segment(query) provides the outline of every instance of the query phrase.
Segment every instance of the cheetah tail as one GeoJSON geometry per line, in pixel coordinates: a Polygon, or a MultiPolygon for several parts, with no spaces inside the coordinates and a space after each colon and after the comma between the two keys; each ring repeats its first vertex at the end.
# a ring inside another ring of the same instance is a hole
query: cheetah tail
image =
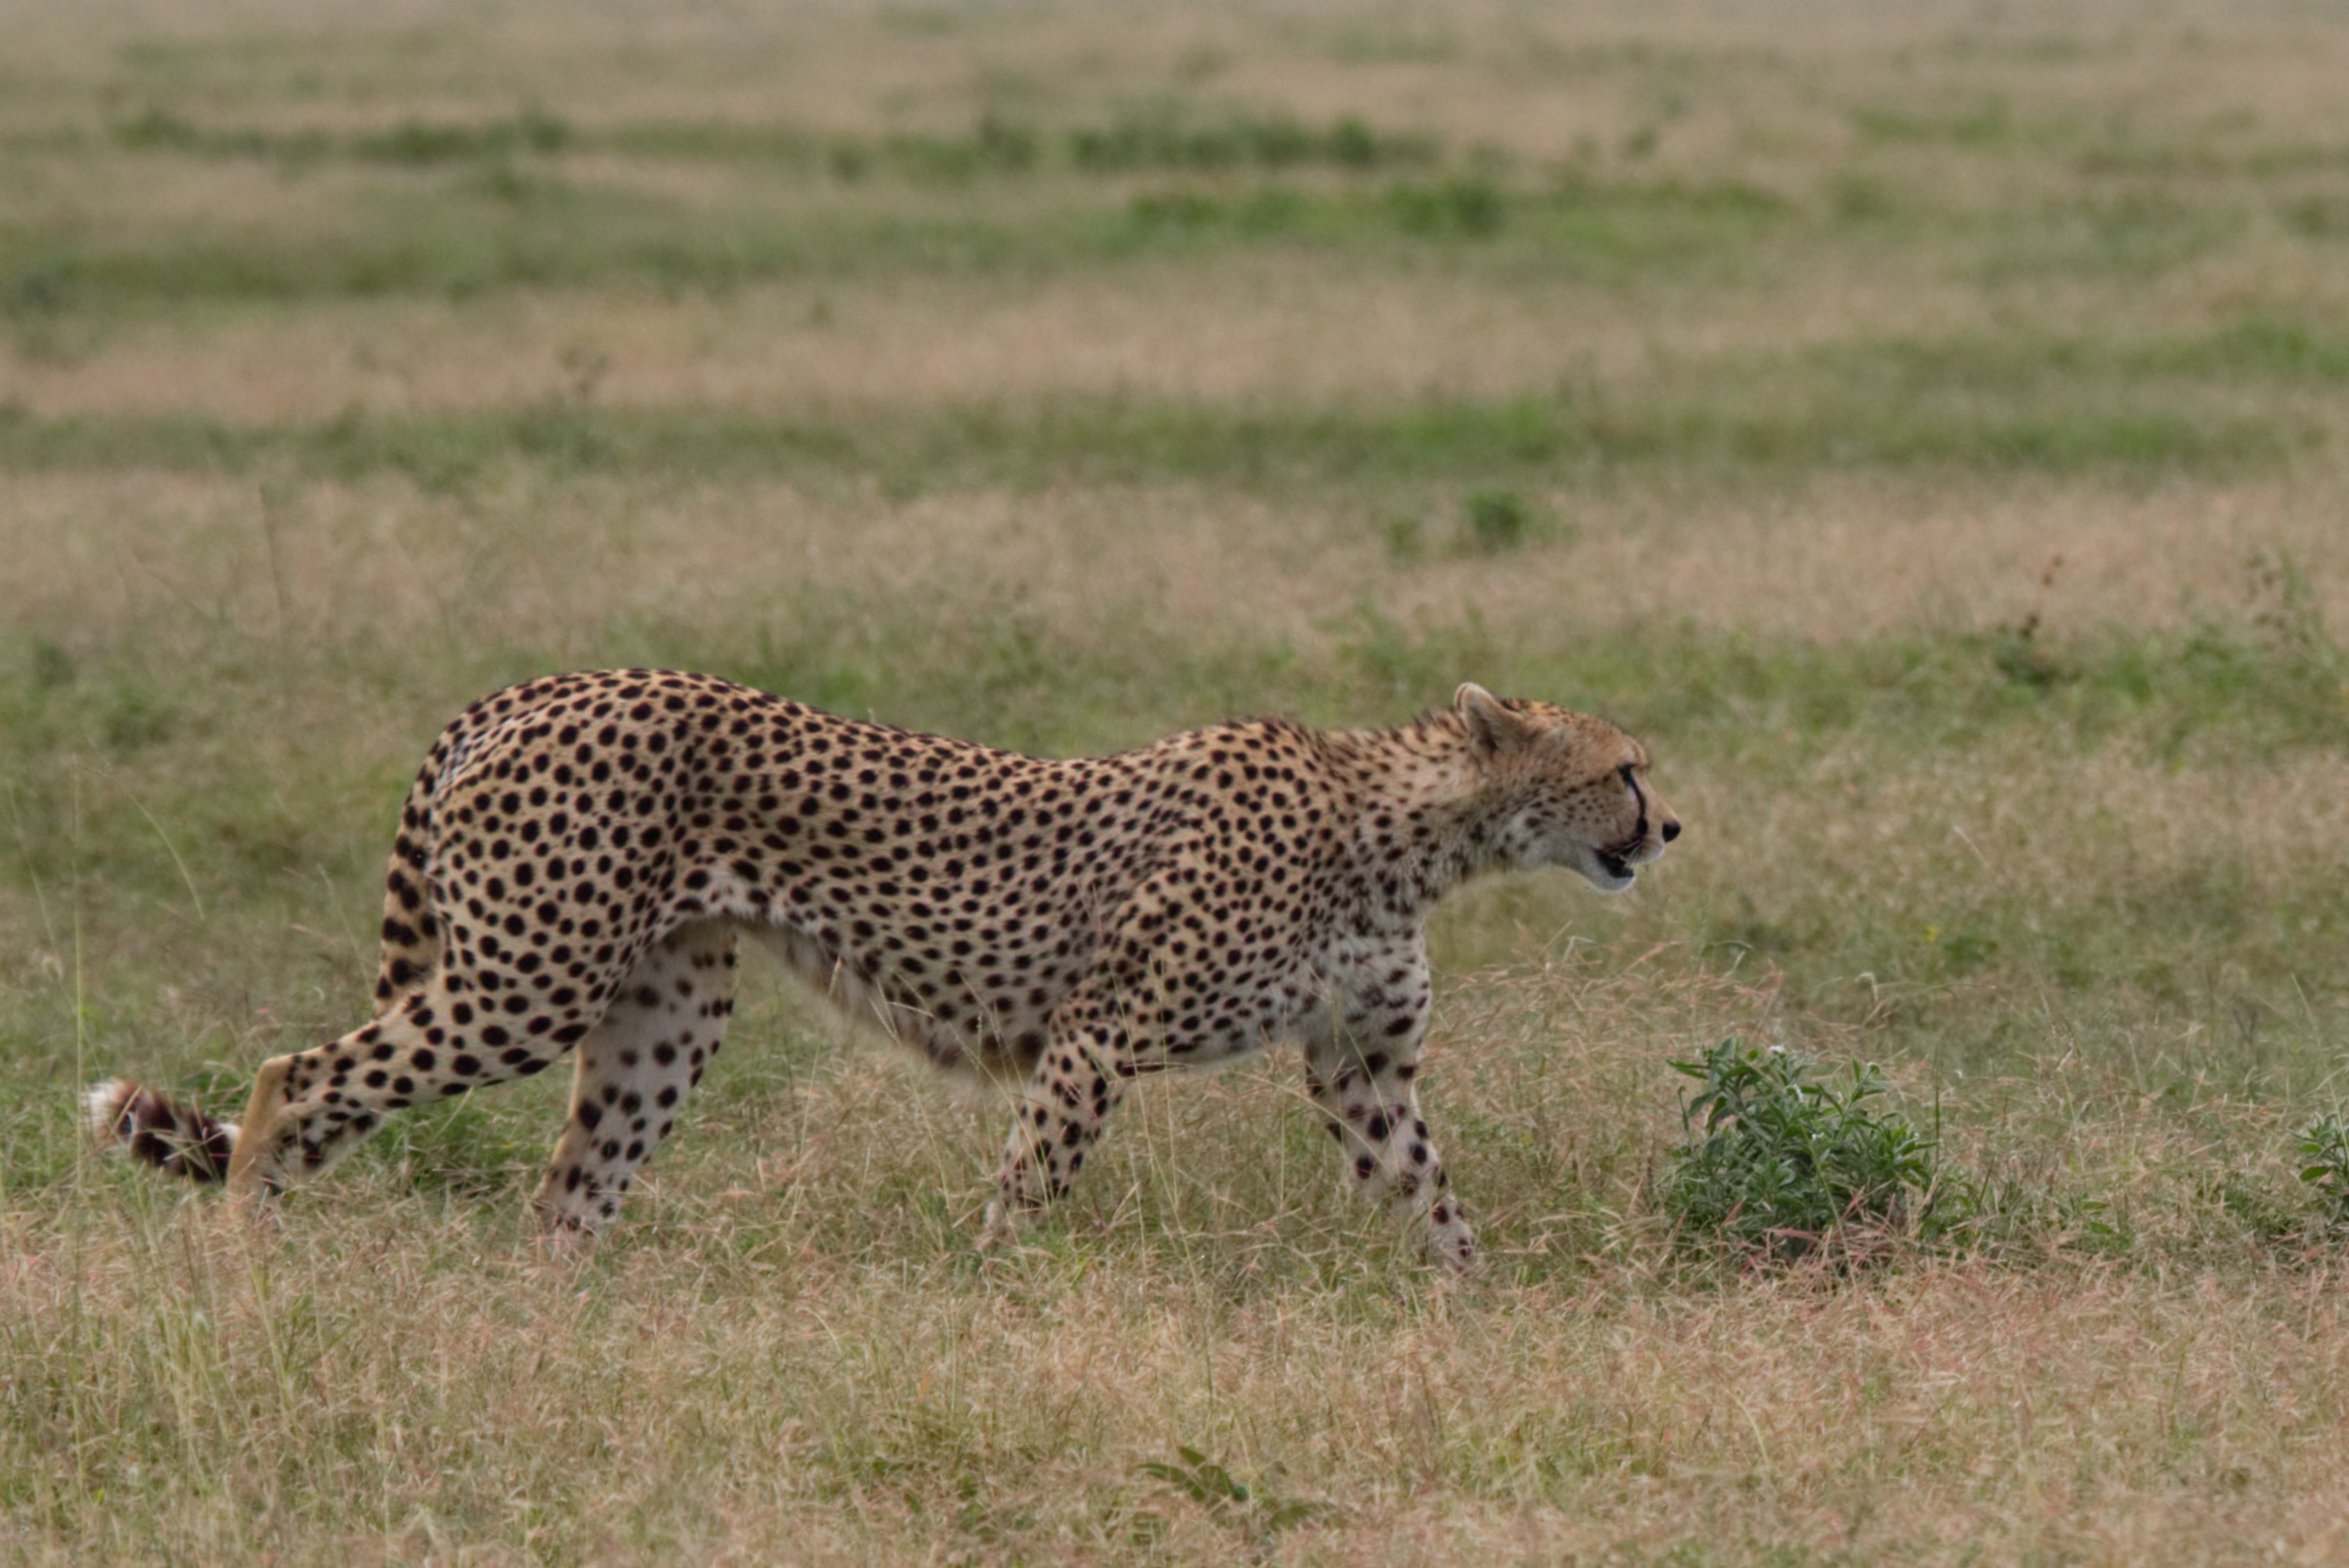
{"type": "Polygon", "coordinates": [[[235,1123],[220,1120],[193,1107],[181,1104],[119,1077],[93,1086],[85,1096],[87,1125],[92,1136],[106,1147],[176,1175],[210,1184],[224,1181],[240,1129],[235,1123]]]}

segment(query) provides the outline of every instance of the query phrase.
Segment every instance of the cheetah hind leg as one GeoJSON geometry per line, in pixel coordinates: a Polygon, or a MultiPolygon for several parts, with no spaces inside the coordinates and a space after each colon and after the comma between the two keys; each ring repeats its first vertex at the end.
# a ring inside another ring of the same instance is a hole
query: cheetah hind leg
{"type": "Polygon", "coordinates": [[[325,1046],[273,1058],[262,1064],[228,1162],[226,1183],[230,1196],[252,1205],[275,1197],[297,1176],[320,1170],[340,1158],[380,1124],[384,1114],[538,1073],[588,1031],[582,1006],[547,1016],[545,1032],[514,1039],[503,1025],[472,1022],[478,992],[444,968],[373,1021],[325,1046]]]}
{"type": "Polygon", "coordinates": [[[1108,1117],[1123,1099],[1134,1068],[1123,1036],[1113,1032],[1078,1029],[1056,1032],[1021,1093],[999,1171],[996,1196],[986,1209],[978,1247],[985,1252],[1012,1243],[1053,1203],[1065,1197],[1074,1178],[1101,1135],[1108,1117]]]}
{"type": "Polygon", "coordinates": [[[569,1120],[533,1205],[549,1233],[591,1239],[614,1219],[635,1175],[671,1130],[682,1103],[719,1049],[731,1009],[736,974],[735,934],[726,922],[705,922],[681,927],[651,947],[621,985],[601,1023],[578,1045],[569,1120]]]}
{"type": "MultiPolygon", "coordinates": [[[[577,996],[519,1026],[518,1015],[488,1012],[481,985],[446,962],[419,985],[369,1023],[323,1047],[273,1058],[259,1068],[243,1123],[229,1154],[226,1181],[230,1196],[254,1205],[273,1198],[295,1178],[330,1164],[371,1132],[386,1113],[533,1075],[598,1031],[606,1006],[577,996]]],[[[675,985],[662,966],[674,946],[657,944],[647,958],[660,985],[675,985]]],[[[631,974],[630,995],[641,991],[631,974]]]]}

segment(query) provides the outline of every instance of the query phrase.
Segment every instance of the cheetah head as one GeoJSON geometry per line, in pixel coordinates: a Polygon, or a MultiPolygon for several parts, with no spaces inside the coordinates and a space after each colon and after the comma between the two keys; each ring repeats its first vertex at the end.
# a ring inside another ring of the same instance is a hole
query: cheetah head
{"type": "Polygon", "coordinates": [[[1649,755],[1640,743],[1602,719],[1545,704],[1498,698],[1470,682],[1455,693],[1454,711],[1464,724],[1472,754],[1484,776],[1484,795],[1498,817],[1497,857],[1502,863],[1526,870],[1557,864],[1577,871],[1603,892],[1620,892],[1634,884],[1637,866],[1658,859],[1681,831],[1681,823],[1652,789],[1648,778],[1649,755]]]}

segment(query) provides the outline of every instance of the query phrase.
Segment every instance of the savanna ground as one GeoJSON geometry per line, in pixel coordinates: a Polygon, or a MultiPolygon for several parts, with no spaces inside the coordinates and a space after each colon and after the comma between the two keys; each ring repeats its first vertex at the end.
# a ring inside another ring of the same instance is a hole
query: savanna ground
{"type": "Polygon", "coordinates": [[[26,1562],[2305,1563],[2349,1554],[2349,1281],[2293,1135],[2344,1099],[2349,916],[2349,10],[2324,5],[1268,7],[8,4],[0,17],[0,1552],[26,1562]],[[982,1264],[972,1246],[1004,1113],[949,1098],[755,965],[730,1049],[611,1241],[584,1262],[533,1244],[522,1203],[560,1119],[561,1076],[406,1118],[256,1233],[214,1201],[90,1158],[75,1133],[77,1086],[120,1070],[234,1103],[251,1065],[364,1015],[380,861],[408,772],[448,715],[502,680],[636,661],[706,668],[860,715],[1052,753],[1110,748],[1240,712],[1392,723],[1469,678],[1609,713],[1647,738],[1690,832],[1629,898],[1602,902],[1564,874],[1477,885],[1435,923],[1441,992],[1426,1095],[1488,1252],[1475,1281],[1440,1284],[1348,1210],[1289,1060],[1143,1089],[1035,1244],[982,1264]],[[1972,1208],[1963,1227],[1858,1271],[1755,1268],[1673,1232],[1658,1196],[1682,1134],[1670,1061],[1732,1035],[1884,1067],[1972,1208]]]}

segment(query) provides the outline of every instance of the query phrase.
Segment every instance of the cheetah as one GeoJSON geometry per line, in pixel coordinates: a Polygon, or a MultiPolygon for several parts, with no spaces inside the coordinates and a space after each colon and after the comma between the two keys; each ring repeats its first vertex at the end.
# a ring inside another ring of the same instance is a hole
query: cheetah
{"type": "Polygon", "coordinates": [[[1462,685],[1451,706],[1385,731],[1320,730],[1277,718],[1218,724],[1104,758],[1049,760],[845,718],[710,676],[631,669],[536,678],[481,698],[438,738],[408,794],[388,865],[374,1018],[338,1040],[264,1063],[240,1127],[117,1078],[89,1091],[92,1128],[136,1158],[260,1202],[345,1152],[392,1111],[534,1074],[574,1053],[569,1117],[533,1204],[543,1227],[591,1238],[605,1228],[719,1050],[733,1003],[737,934],[748,933],[825,995],[942,1068],[1008,1083],[1018,1103],[981,1241],[1008,1237],[1065,1193],[1133,1079],[1166,1068],[1218,1064],[1285,1037],[1302,1045],[1307,1089],[1347,1157],[1350,1182],[1444,1264],[1467,1265],[1473,1237],[1416,1101],[1431,989],[1423,923],[1448,890],[1486,869],[1565,866],[1614,893],[1680,834],[1680,823],[1650,786],[1646,749],[1605,720],[1462,685]]]}

